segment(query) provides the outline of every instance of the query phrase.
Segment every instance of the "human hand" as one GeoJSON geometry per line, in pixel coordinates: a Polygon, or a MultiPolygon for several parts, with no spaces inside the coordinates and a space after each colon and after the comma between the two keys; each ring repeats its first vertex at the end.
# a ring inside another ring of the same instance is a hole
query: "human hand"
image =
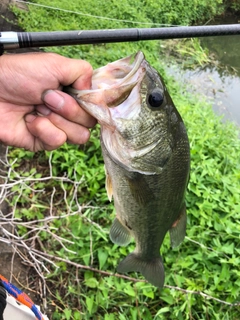
{"type": "Polygon", "coordinates": [[[90,134],[89,129],[95,125],[96,120],[84,111],[72,97],[61,91],[62,86],[72,85],[75,88],[80,90],[89,89],[91,85],[92,68],[87,61],[71,59],[52,53],[28,53],[26,54],[14,54],[4,55],[0,57],[0,141],[6,145],[21,147],[32,151],[47,150],[51,150],[55,149],[67,141],[76,144],[81,144],[86,142],[89,138],[90,134]]]}

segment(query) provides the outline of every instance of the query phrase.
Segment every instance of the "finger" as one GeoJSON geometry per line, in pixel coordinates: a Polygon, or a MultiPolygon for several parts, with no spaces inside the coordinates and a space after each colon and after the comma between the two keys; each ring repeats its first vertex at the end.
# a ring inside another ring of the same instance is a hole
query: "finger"
{"type": "MultiPolygon", "coordinates": [[[[91,116],[85,111],[81,108],[74,98],[73,98],[69,95],[61,91],[57,90],[46,90],[43,95],[42,98],[44,102],[51,110],[65,118],[70,121],[77,123],[86,127],[89,128],[93,127],[96,123],[96,119],[91,116]]],[[[41,112],[38,106],[36,111],[41,112]]]]}
{"type": "Polygon", "coordinates": [[[69,85],[73,85],[74,88],[83,90],[88,89],[90,89],[93,70],[92,66],[87,61],[75,59],[68,58],[60,56],[58,56],[59,60],[62,59],[62,63],[58,63],[61,61],[59,61],[58,60],[56,64],[56,58],[54,54],[55,67],[56,66],[57,67],[57,71],[59,75],[59,79],[61,84],[66,86],[69,85]]]}
{"type": "Polygon", "coordinates": [[[87,62],[82,60],[67,58],[54,53],[25,53],[27,54],[5,55],[2,56],[1,71],[0,73],[2,81],[0,89],[0,99],[3,101],[7,101],[16,104],[26,105],[41,104],[41,93],[48,89],[58,89],[62,86],[73,85],[78,89],[88,89],[91,87],[92,69],[91,65],[87,62]],[[11,82],[11,86],[7,85],[11,82]]]}
{"type": "Polygon", "coordinates": [[[33,151],[46,150],[53,150],[59,147],[66,142],[67,138],[67,136],[65,132],[54,125],[48,118],[35,115],[31,114],[29,114],[25,116],[26,125],[30,133],[35,137],[34,144],[35,145],[29,146],[27,148],[33,151]]]}
{"type": "Polygon", "coordinates": [[[38,106],[38,111],[45,117],[55,126],[61,130],[64,131],[67,137],[68,142],[70,142],[74,144],[82,144],[86,143],[89,139],[90,135],[90,131],[86,127],[70,121],[55,113],[50,111],[46,106],[38,106]]]}

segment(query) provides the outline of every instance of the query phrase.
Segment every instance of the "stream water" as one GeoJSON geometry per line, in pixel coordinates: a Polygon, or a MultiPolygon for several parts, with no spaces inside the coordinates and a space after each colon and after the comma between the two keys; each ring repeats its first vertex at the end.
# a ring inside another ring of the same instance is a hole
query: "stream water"
{"type": "MultiPolygon", "coordinates": [[[[215,66],[209,66],[204,68],[197,68],[193,70],[182,69],[180,66],[169,67],[168,71],[179,79],[183,80],[188,86],[202,95],[205,95],[211,104],[216,113],[223,115],[223,120],[229,120],[234,122],[240,126],[240,35],[235,36],[223,36],[202,38],[201,41],[202,46],[208,48],[209,52],[215,55],[218,62],[215,66]]],[[[238,19],[235,17],[229,17],[217,21],[213,21],[212,24],[225,24],[238,23],[238,19]]]]}

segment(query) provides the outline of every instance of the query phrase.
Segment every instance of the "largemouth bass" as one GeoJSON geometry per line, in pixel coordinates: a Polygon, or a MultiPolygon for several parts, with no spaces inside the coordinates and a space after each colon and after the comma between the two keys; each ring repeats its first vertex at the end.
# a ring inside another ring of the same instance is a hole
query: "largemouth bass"
{"type": "Polygon", "coordinates": [[[116,211],[116,216],[110,231],[110,237],[113,242],[119,245],[126,246],[134,237],[137,247],[119,264],[117,271],[123,273],[133,271],[138,271],[153,285],[161,288],[164,284],[164,268],[162,259],[160,255],[160,248],[167,232],[170,231],[171,246],[176,247],[184,240],[186,229],[186,211],[184,198],[189,177],[190,159],[188,136],[182,118],[175,107],[160,75],[146,61],[142,52],[138,52],[135,56],[131,56],[111,63],[94,71],[92,81],[92,89],[80,91],[70,88],[66,89],[78,102],[81,107],[97,119],[101,127],[101,144],[106,172],[106,187],[109,200],[113,198],[116,211]]]}

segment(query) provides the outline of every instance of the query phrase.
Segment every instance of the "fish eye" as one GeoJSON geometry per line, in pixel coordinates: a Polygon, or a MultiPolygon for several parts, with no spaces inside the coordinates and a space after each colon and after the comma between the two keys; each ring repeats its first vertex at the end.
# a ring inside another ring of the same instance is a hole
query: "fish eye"
{"type": "Polygon", "coordinates": [[[154,90],[153,92],[149,94],[148,98],[148,102],[151,107],[156,108],[160,107],[162,104],[164,100],[164,97],[162,93],[158,90],[154,90]]]}

